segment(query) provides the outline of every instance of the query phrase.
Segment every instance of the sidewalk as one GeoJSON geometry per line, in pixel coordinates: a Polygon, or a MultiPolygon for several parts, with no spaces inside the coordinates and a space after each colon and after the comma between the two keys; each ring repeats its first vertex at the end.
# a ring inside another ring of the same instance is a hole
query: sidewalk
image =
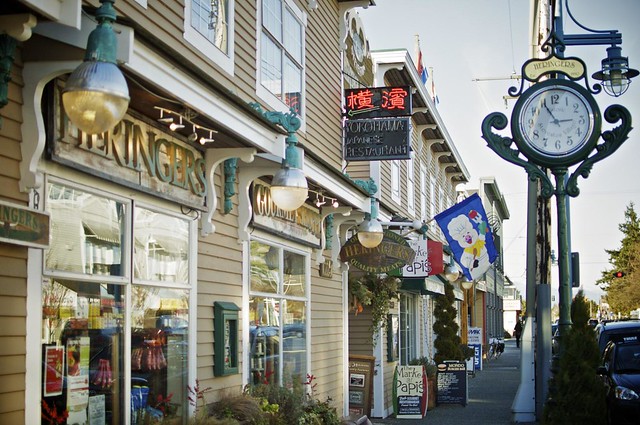
{"type": "Polygon", "coordinates": [[[520,382],[520,349],[516,348],[514,340],[506,340],[505,352],[499,358],[484,364],[483,370],[476,372],[475,377],[469,374],[468,383],[468,393],[469,397],[467,406],[446,404],[437,406],[435,409],[428,411],[424,419],[420,420],[412,419],[371,419],[372,425],[412,425],[433,423],[440,425],[461,425],[465,424],[484,425],[504,425],[512,423],[511,406],[520,382]]]}

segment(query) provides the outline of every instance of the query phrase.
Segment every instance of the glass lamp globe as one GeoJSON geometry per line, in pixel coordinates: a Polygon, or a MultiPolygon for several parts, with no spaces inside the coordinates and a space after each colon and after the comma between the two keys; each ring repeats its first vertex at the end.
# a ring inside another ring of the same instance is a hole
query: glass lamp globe
{"type": "Polygon", "coordinates": [[[384,237],[384,233],[382,225],[377,219],[365,219],[358,227],[357,236],[359,241],[361,245],[367,248],[374,248],[378,246],[382,241],[384,237]]]}
{"type": "Polygon", "coordinates": [[[63,91],[62,98],[64,108],[71,122],[83,132],[89,134],[98,134],[112,129],[123,117],[127,110],[130,98],[126,80],[117,65],[113,63],[100,61],[85,61],[72,72],[63,91]]]}
{"type": "Polygon", "coordinates": [[[468,290],[472,288],[473,286],[473,281],[469,281],[466,277],[463,277],[460,283],[462,287],[464,290],[468,290]]]}
{"type": "Polygon", "coordinates": [[[445,268],[444,272],[444,276],[446,280],[452,283],[456,281],[459,277],[460,276],[460,272],[457,266],[455,265],[447,265],[445,268]]]}
{"type": "Polygon", "coordinates": [[[270,190],[272,199],[276,206],[286,211],[292,211],[297,209],[304,204],[308,196],[308,186],[306,178],[303,172],[299,168],[282,167],[273,177],[270,190]]]}

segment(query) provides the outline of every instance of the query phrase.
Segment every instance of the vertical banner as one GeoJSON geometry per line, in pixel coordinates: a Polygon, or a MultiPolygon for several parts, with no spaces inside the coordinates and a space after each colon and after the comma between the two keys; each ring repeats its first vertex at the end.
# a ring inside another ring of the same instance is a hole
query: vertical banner
{"type": "Polygon", "coordinates": [[[474,370],[482,370],[482,328],[470,327],[468,329],[468,346],[474,349],[473,364],[474,370]]]}
{"type": "Polygon", "coordinates": [[[417,419],[422,419],[425,415],[427,410],[428,390],[426,371],[423,366],[403,366],[397,365],[394,375],[394,388],[393,392],[394,398],[394,411],[396,418],[417,419]]]}

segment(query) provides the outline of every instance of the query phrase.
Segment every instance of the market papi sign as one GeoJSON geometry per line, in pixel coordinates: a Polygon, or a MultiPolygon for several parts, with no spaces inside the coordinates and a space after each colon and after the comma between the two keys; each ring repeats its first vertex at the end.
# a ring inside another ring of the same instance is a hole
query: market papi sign
{"type": "Polygon", "coordinates": [[[411,247],[415,252],[415,259],[402,268],[402,277],[422,278],[443,273],[444,269],[443,258],[443,246],[441,242],[424,239],[422,237],[408,242],[411,247]]]}
{"type": "Polygon", "coordinates": [[[340,252],[340,258],[342,262],[345,262],[359,269],[369,273],[387,273],[412,262],[415,256],[415,252],[401,235],[385,229],[383,241],[376,248],[366,248],[360,244],[356,234],[343,245],[340,252]]]}

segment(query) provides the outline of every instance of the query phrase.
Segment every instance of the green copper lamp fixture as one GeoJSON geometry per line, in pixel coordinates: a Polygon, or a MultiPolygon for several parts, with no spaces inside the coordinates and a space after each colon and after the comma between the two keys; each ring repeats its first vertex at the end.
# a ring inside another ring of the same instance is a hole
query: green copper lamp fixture
{"type": "Polygon", "coordinates": [[[117,41],[112,25],[116,18],[116,14],[113,6],[114,0],[100,0],[101,5],[96,12],[96,18],[99,25],[89,34],[84,62],[75,69],[70,76],[63,91],[62,98],[64,108],[71,122],[82,131],[88,134],[98,134],[109,130],[121,120],[127,110],[130,98],[126,81],[123,74],[116,64],[116,55],[117,41]]]}

